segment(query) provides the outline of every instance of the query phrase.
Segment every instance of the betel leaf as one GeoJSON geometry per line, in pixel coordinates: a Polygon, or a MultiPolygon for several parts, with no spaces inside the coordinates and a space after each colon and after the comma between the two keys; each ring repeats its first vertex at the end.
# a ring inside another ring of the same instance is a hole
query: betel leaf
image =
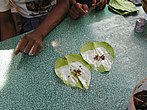
{"type": "Polygon", "coordinates": [[[71,70],[72,71],[73,71],[75,75],[75,72],[79,72],[81,74],[77,75],[76,75],[79,80],[85,89],[88,89],[89,87],[90,82],[91,78],[91,73],[89,69],[90,69],[90,65],[85,61],[83,59],[81,55],[77,54],[71,54],[64,57],[67,59],[69,66],[70,64],[71,70]]]}
{"type": "Polygon", "coordinates": [[[87,42],[89,43],[85,43],[84,46],[83,44],[80,50],[81,52],[81,54],[84,60],[89,64],[96,70],[102,72],[108,71],[110,70],[113,63],[114,57],[114,51],[112,47],[108,43],[104,42],[87,42]]]}
{"type": "Polygon", "coordinates": [[[56,61],[55,65],[55,69],[57,68],[61,68],[60,67],[68,65],[68,64],[67,60],[62,58],[58,58],[56,61]]]}
{"type": "Polygon", "coordinates": [[[95,48],[100,47],[104,47],[108,53],[112,55],[113,59],[114,57],[114,50],[111,45],[105,42],[94,42],[93,41],[94,45],[95,48]]]}
{"type": "Polygon", "coordinates": [[[79,62],[84,66],[89,69],[90,69],[90,65],[84,60],[83,59],[81,55],[79,54],[68,54],[70,55],[66,55],[65,57],[67,60],[69,64],[73,62],[79,62]]]}
{"type": "Polygon", "coordinates": [[[69,86],[74,87],[78,87],[82,89],[83,88],[77,77],[74,76],[71,72],[70,66],[68,64],[67,60],[62,58],[58,58],[56,61],[55,66],[55,70],[56,74],[63,82],[69,86]]]}
{"type": "Polygon", "coordinates": [[[91,78],[90,66],[82,59],[81,55],[77,54],[71,54],[64,57],[67,59],[58,58],[55,65],[55,70],[56,74],[63,82],[69,86],[73,87],[77,87],[83,89],[83,88],[88,89],[89,87],[90,82],[91,78]]]}
{"type": "Polygon", "coordinates": [[[68,64],[67,60],[62,58],[58,58],[55,63],[55,70],[56,74],[63,82],[69,86],[74,87],[78,87],[82,89],[83,88],[77,77],[76,77],[72,74],[70,70],[70,66],[68,64]]]}
{"type": "Polygon", "coordinates": [[[115,12],[121,15],[126,15],[134,13],[135,13],[139,10],[137,10],[135,5],[131,2],[127,0],[110,0],[108,5],[109,9],[110,9],[115,12]]]}

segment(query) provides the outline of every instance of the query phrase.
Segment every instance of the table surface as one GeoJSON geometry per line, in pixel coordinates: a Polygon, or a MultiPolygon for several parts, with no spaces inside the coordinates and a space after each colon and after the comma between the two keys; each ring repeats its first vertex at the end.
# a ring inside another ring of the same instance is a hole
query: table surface
{"type": "MultiPolygon", "coordinates": [[[[134,15],[125,17],[115,14],[108,10],[108,6],[105,9],[99,12],[93,10],[87,15],[78,20],[72,20],[68,17],[45,38],[43,48],[37,56],[29,56],[21,53],[16,56],[13,53],[15,47],[18,41],[23,35],[20,35],[16,37],[0,43],[0,110],[126,110],[128,105],[130,94],[135,85],[141,80],[147,76],[147,31],[142,33],[135,33],[134,30],[135,23],[137,18],[145,14],[140,6],[138,8],[140,11],[138,15],[134,15]],[[90,88],[87,90],[83,90],[66,86],[56,75],[54,71],[54,65],[57,58],[62,57],[68,54],[75,53],[79,53],[81,45],[90,41],[103,41],[107,42],[114,48],[115,54],[115,60],[109,73],[102,74],[92,69],[92,78],[90,84],[90,88]]],[[[145,31],[147,28],[145,25],[145,31]]]]}

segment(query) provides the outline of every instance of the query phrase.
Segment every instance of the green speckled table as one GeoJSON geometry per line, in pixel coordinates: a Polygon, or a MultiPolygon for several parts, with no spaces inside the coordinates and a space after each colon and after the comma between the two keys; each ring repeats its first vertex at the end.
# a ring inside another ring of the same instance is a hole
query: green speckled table
{"type": "MultiPolygon", "coordinates": [[[[139,15],[135,15],[127,17],[123,17],[119,15],[113,13],[106,8],[99,12],[92,11],[87,15],[76,21],[67,18],[57,27],[45,38],[43,48],[37,56],[29,56],[22,54],[16,55],[18,56],[13,55],[13,50],[21,36],[21,35],[16,37],[0,43],[0,110],[126,110],[127,108],[131,91],[138,81],[144,79],[147,75],[147,31],[142,33],[134,33],[134,29],[136,18],[145,14],[140,6],[138,9],[140,10],[139,15]],[[115,59],[110,72],[105,74],[101,74],[93,70],[92,73],[92,77],[89,90],[84,90],[73,88],[67,86],[55,75],[54,68],[55,60],[58,58],[71,53],[79,53],[80,46],[85,43],[90,41],[106,41],[114,48],[115,52],[115,59]]],[[[145,31],[147,28],[145,25],[145,31]]]]}

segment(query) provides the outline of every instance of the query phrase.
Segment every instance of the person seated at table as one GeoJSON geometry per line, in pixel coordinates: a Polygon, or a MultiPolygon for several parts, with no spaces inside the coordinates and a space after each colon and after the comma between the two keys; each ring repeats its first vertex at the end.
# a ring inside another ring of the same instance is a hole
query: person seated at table
{"type": "Polygon", "coordinates": [[[69,14],[72,19],[77,19],[84,15],[88,13],[89,10],[89,6],[90,7],[94,8],[98,10],[102,10],[105,6],[107,4],[107,0],[69,0],[70,2],[70,9],[69,14]]]}
{"type": "Polygon", "coordinates": [[[42,45],[43,41],[43,40],[47,35],[64,17],[68,11],[69,9],[69,0],[21,0],[0,0],[0,40],[3,41],[16,35],[16,31],[12,17],[10,9],[10,5],[16,9],[21,16],[21,20],[22,24],[21,33],[25,33],[31,31],[30,33],[24,35],[20,41],[18,43],[16,47],[15,52],[16,56],[19,52],[23,52],[30,55],[34,55],[37,54],[42,45]]]}
{"type": "Polygon", "coordinates": [[[147,13],[147,0],[142,0],[142,6],[145,12],[147,13]]]}

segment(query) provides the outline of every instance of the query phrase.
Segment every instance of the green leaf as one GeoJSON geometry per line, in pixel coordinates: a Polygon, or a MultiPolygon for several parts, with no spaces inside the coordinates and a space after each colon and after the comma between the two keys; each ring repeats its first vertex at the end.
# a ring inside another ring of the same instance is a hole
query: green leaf
{"type": "Polygon", "coordinates": [[[109,71],[111,69],[111,65],[113,64],[114,55],[114,51],[112,47],[108,43],[104,42],[89,42],[87,43],[86,43],[82,46],[80,50],[81,52],[81,54],[84,60],[90,65],[91,65],[91,67],[98,71],[102,72],[109,71]]]}
{"type": "Polygon", "coordinates": [[[68,54],[70,55],[66,55],[65,58],[67,59],[68,63],[77,62],[77,61],[81,63],[86,67],[89,69],[90,69],[90,65],[84,60],[80,54],[68,54]]]}
{"type": "Polygon", "coordinates": [[[56,61],[55,65],[55,69],[63,66],[68,65],[68,64],[67,60],[62,58],[58,58],[56,61]]]}
{"type": "Polygon", "coordinates": [[[93,47],[93,42],[88,42],[84,44],[86,46],[82,46],[80,50],[82,52],[86,52],[88,50],[93,50],[94,48],[93,49],[94,45],[93,47]]]}
{"type": "Polygon", "coordinates": [[[85,89],[88,89],[89,87],[90,82],[91,78],[91,73],[89,69],[90,69],[90,65],[86,62],[84,61],[81,55],[77,54],[70,54],[64,57],[67,59],[69,66],[70,64],[71,71],[78,70],[82,71],[81,72],[79,76],[78,74],[77,77],[85,89]]]}
{"type": "Polygon", "coordinates": [[[82,59],[81,55],[77,54],[69,54],[71,55],[66,55],[65,58],[67,59],[58,58],[55,65],[55,71],[57,76],[67,85],[73,87],[77,87],[81,89],[85,88],[86,89],[90,88],[89,87],[90,82],[91,78],[91,73],[89,69],[90,69],[90,65],[86,64],[88,63],[86,62],[82,59]]]}
{"type": "Polygon", "coordinates": [[[112,55],[113,59],[114,57],[114,50],[111,45],[110,45],[106,42],[93,42],[95,48],[100,47],[104,47],[107,51],[108,53],[112,55]]]}
{"type": "Polygon", "coordinates": [[[135,5],[131,2],[130,2],[127,0],[110,0],[108,5],[109,9],[110,9],[115,12],[121,15],[125,15],[135,13],[139,11],[137,10],[135,5]]]}
{"type": "Polygon", "coordinates": [[[73,87],[77,87],[82,89],[83,88],[80,82],[77,77],[76,77],[72,74],[70,70],[70,65],[69,67],[68,63],[66,59],[59,58],[56,60],[55,67],[55,71],[57,76],[67,85],[73,87]]]}

